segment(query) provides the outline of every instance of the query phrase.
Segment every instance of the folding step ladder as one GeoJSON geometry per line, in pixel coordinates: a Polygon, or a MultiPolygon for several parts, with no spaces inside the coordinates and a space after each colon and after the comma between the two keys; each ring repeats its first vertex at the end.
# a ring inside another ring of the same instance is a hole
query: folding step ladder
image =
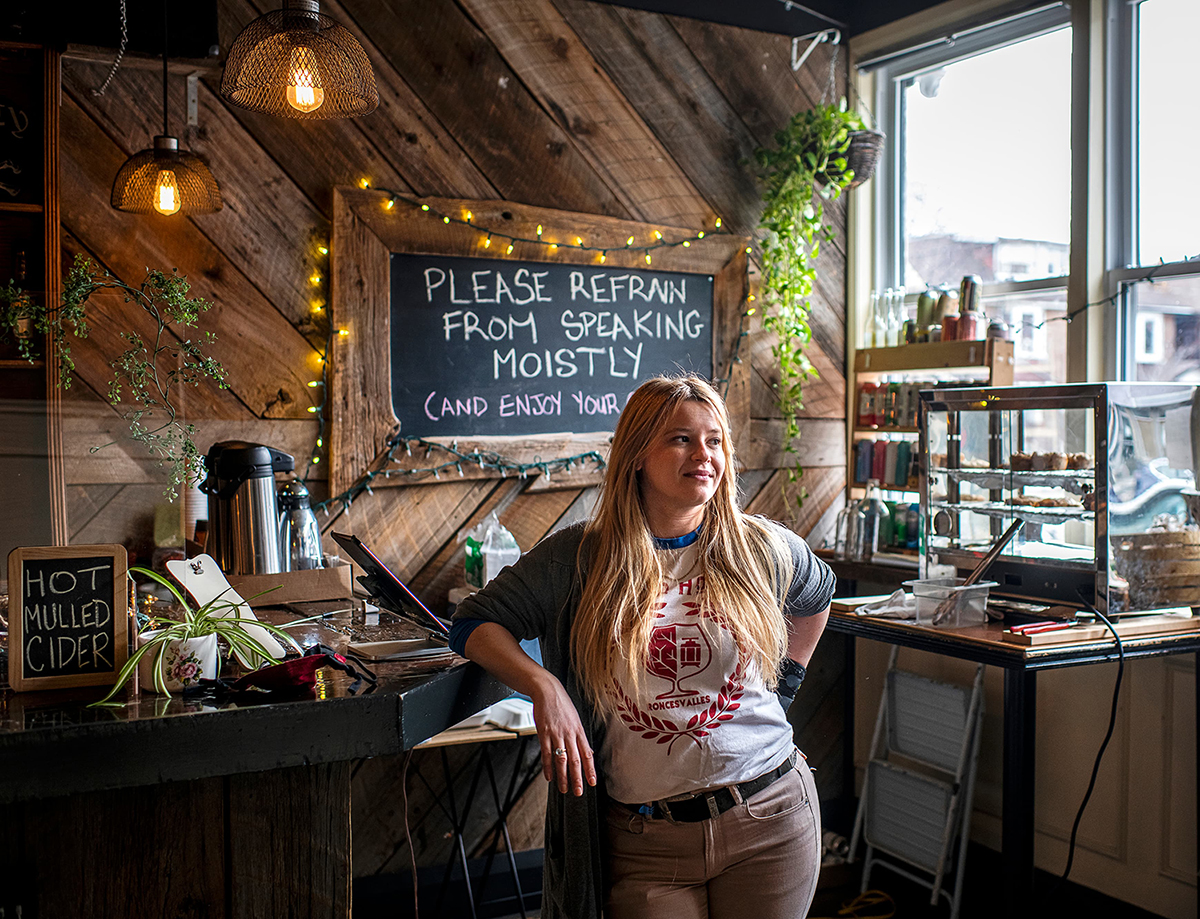
{"type": "Polygon", "coordinates": [[[931,890],[931,905],[936,906],[941,895],[950,902],[950,919],[958,919],[983,714],[983,664],[978,665],[971,688],[942,683],[895,668],[899,647],[892,648],[871,747],[870,756],[851,840],[850,861],[856,854],[860,835],[867,842],[861,889],[867,891],[871,870],[877,864],[931,890]],[[949,871],[954,870],[953,895],[943,888],[949,871]],[[918,869],[922,874],[914,873],[896,862],[918,869]]]}

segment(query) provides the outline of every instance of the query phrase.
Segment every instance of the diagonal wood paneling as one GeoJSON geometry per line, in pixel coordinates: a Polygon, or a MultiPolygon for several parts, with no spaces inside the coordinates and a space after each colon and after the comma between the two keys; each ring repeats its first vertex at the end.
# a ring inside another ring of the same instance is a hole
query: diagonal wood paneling
{"type": "MultiPolygon", "coordinates": [[[[845,418],[845,378],[842,362],[832,363],[821,346],[814,345],[805,350],[819,376],[815,379],[808,379],[803,386],[804,418],[845,418]]],[[[758,380],[758,385],[751,387],[753,398],[750,411],[752,416],[760,418],[772,417],[778,414],[774,391],[779,378],[778,364],[771,352],[777,338],[759,329],[748,336],[743,345],[744,360],[751,365],[758,380]]]]}
{"type": "MultiPolygon", "coordinates": [[[[181,138],[180,142],[205,159],[222,189],[224,209],[216,215],[198,215],[190,221],[256,286],[263,296],[295,324],[305,320],[310,312],[313,233],[328,238],[328,221],[205,85],[198,87],[200,131],[193,130],[194,139],[181,138]]],[[[161,131],[161,76],[148,70],[120,70],[103,97],[94,97],[89,88],[103,80],[105,67],[69,61],[64,68],[64,85],[74,101],[128,154],[150,146],[151,135],[161,131]]],[[[185,103],[185,80],[175,76],[168,82],[172,110],[180,117],[185,103]]]]}
{"type": "Polygon", "coordinates": [[[713,211],[627,99],[591,55],[578,36],[548,0],[465,0],[465,7],[495,43],[509,65],[570,136],[586,158],[614,190],[630,212],[645,220],[698,228],[712,225],[713,211]]]}
{"type": "Polygon", "coordinates": [[[751,168],[744,164],[758,144],[745,123],[664,16],[583,0],[555,0],[556,8],[684,174],[706,200],[718,208],[725,224],[737,233],[747,235],[753,232],[762,209],[751,168]]]}
{"type": "Polygon", "coordinates": [[[505,199],[626,218],[630,215],[616,194],[572,144],[568,135],[549,117],[501,57],[492,41],[449,0],[414,3],[401,0],[356,0],[347,10],[397,71],[505,199]]]}
{"type": "Polygon", "coordinates": [[[208,350],[227,367],[239,369],[229,386],[256,414],[269,417],[306,417],[313,398],[307,385],[317,353],[272,305],[192,223],[175,221],[164,217],[126,214],[113,210],[108,203],[108,188],[125,156],[68,96],[64,96],[62,111],[62,214],[65,227],[101,258],[114,273],[136,284],[143,277],[145,266],[176,268],[193,284],[191,294],[210,300],[214,306],[205,316],[205,327],[219,338],[208,350]]]}

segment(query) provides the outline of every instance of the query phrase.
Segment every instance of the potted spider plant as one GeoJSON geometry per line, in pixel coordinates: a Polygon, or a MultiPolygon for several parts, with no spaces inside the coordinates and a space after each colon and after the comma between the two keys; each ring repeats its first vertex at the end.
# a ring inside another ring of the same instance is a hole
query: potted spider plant
{"type": "Polygon", "coordinates": [[[157,582],[171,592],[180,611],[175,618],[156,615],[151,621],[151,629],[139,633],[139,646],[124,664],[110,691],[94,705],[107,704],[137,670],[143,687],[167,695],[197,684],[202,679],[214,679],[219,676],[220,666],[217,639],[224,641],[235,656],[251,669],[277,658],[254,633],[261,629],[279,639],[286,645],[302,654],[300,646],[284,629],[256,618],[244,618],[238,614],[243,601],[217,598],[197,607],[191,606],[184,592],[168,579],[149,569],[133,566],[128,571],[157,582]]]}

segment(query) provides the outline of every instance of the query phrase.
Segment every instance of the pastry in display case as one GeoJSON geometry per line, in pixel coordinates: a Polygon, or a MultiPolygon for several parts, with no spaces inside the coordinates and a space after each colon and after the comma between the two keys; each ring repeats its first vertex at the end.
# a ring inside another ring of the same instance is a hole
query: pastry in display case
{"type": "Polygon", "coordinates": [[[1101,383],[1015,387],[936,388],[922,391],[920,411],[921,577],[927,577],[942,564],[970,570],[1015,518],[1026,523],[989,570],[988,577],[999,584],[991,593],[1019,600],[1095,607],[1104,613],[1200,607],[1200,534],[1196,463],[1200,433],[1200,388],[1189,384],[1101,383]]]}

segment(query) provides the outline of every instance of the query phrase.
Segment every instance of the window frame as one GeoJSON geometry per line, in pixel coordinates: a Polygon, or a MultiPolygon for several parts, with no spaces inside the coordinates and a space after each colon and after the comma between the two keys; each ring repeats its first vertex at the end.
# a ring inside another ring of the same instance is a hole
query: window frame
{"type": "Polygon", "coordinates": [[[1138,221],[1140,189],[1138,117],[1139,37],[1141,0],[1107,0],[1108,39],[1106,45],[1109,94],[1106,142],[1109,166],[1106,184],[1110,204],[1107,216],[1106,261],[1106,285],[1115,306],[1115,334],[1107,344],[1106,360],[1120,380],[1136,380],[1138,375],[1138,328],[1137,287],[1152,274],[1156,280],[1200,275],[1200,265],[1194,260],[1148,265],[1141,262],[1138,221]]]}

